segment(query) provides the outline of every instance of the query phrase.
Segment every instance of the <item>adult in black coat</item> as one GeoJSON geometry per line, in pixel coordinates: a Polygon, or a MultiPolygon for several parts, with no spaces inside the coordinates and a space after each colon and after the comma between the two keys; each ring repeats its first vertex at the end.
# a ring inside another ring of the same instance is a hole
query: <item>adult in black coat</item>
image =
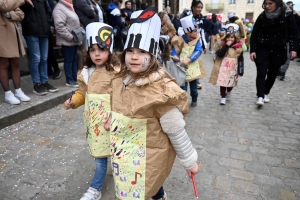
{"type": "Polygon", "coordinates": [[[97,11],[96,5],[93,4],[91,0],[73,0],[73,3],[74,9],[79,18],[80,22],[84,28],[90,23],[95,22],[99,22],[98,9],[97,11]]]}
{"type": "Polygon", "coordinates": [[[295,20],[291,11],[282,0],[264,0],[262,6],[265,11],[261,13],[257,19],[252,32],[250,44],[250,59],[255,62],[257,69],[256,83],[258,100],[256,104],[260,106],[270,101],[268,96],[277,76],[277,73],[281,65],[284,64],[287,58],[286,49],[286,38],[289,42],[290,46],[290,58],[293,59],[296,55],[298,45],[298,31],[295,20]]]}
{"type": "Polygon", "coordinates": [[[51,16],[51,10],[47,0],[32,0],[34,7],[28,4],[23,5],[19,8],[24,12],[25,16],[24,20],[22,22],[23,35],[26,41],[28,47],[28,51],[30,59],[30,71],[34,87],[33,92],[38,95],[44,95],[48,92],[55,92],[59,90],[48,83],[48,68],[47,64],[48,50],[48,43],[49,45],[48,37],[50,36],[51,32],[50,28],[52,19],[51,16]]]}

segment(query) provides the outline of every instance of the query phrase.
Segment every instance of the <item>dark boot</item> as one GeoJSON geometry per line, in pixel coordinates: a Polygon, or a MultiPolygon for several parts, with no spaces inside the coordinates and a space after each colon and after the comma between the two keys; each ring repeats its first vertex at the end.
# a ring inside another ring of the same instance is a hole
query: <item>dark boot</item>
{"type": "Polygon", "coordinates": [[[282,72],[280,77],[279,80],[284,81],[285,79],[285,74],[286,73],[282,72]]]}

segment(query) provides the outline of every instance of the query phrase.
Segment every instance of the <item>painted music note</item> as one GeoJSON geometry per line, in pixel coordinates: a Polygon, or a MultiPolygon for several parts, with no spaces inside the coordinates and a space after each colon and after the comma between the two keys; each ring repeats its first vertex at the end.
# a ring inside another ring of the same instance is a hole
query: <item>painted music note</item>
{"type": "Polygon", "coordinates": [[[99,128],[98,123],[97,125],[96,123],[94,132],[98,137],[100,133],[100,130],[97,128],[99,128]]]}
{"type": "Polygon", "coordinates": [[[119,175],[119,165],[117,163],[113,162],[112,163],[112,168],[114,173],[114,168],[118,169],[117,170],[117,173],[114,174],[117,176],[119,175]]]}
{"type": "Polygon", "coordinates": [[[137,182],[137,175],[139,174],[141,179],[142,175],[143,174],[136,172],[135,173],[135,180],[130,183],[133,185],[135,185],[137,182]]]}

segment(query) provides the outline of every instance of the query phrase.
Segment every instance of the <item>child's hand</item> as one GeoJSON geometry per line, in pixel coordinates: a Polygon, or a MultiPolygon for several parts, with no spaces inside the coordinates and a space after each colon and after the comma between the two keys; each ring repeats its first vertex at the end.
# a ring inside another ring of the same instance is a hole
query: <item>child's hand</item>
{"type": "Polygon", "coordinates": [[[175,61],[179,61],[179,58],[177,56],[173,56],[172,59],[175,61]]]}
{"type": "Polygon", "coordinates": [[[110,131],[110,120],[111,122],[110,117],[109,115],[106,119],[106,122],[104,124],[104,128],[106,131],[110,131]]]}
{"type": "Polygon", "coordinates": [[[67,110],[74,107],[75,106],[75,102],[74,101],[70,101],[70,99],[67,99],[64,104],[64,108],[67,110]]]}
{"type": "Polygon", "coordinates": [[[231,46],[233,42],[231,41],[227,41],[226,44],[227,46],[231,46]]]}
{"type": "Polygon", "coordinates": [[[188,170],[186,170],[190,178],[191,178],[191,174],[196,174],[198,171],[198,164],[196,164],[192,169],[188,170]]]}
{"type": "Polygon", "coordinates": [[[191,59],[189,58],[186,59],[181,62],[181,63],[183,66],[187,66],[191,61],[191,59]]]}

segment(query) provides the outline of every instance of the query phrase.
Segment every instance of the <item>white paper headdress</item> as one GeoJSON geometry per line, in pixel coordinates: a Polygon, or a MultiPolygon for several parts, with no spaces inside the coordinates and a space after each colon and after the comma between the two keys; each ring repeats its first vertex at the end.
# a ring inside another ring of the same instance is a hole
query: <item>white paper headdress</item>
{"type": "Polygon", "coordinates": [[[236,33],[235,34],[238,32],[239,28],[239,26],[237,24],[233,23],[228,23],[230,24],[226,24],[225,28],[224,28],[226,32],[226,34],[236,33]]]}
{"type": "Polygon", "coordinates": [[[157,52],[158,47],[161,25],[161,21],[157,14],[156,13],[156,8],[154,7],[149,7],[142,11],[143,10],[133,12],[131,16],[130,23],[131,24],[130,28],[128,32],[127,39],[124,48],[124,50],[131,47],[142,49],[146,51],[155,56],[157,56],[158,50],[157,52]]]}
{"type": "Polygon", "coordinates": [[[98,44],[100,48],[104,48],[105,47],[109,49],[111,53],[113,52],[114,36],[113,28],[110,26],[104,23],[98,22],[94,22],[87,25],[86,30],[87,49],[94,44],[98,44]]]}
{"type": "Polygon", "coordinates": [[[229,13],[228,15],[228,19],[229,19],[235,16],[235,13],[229,13]]]}
{"type": "Polygon", "coordinates": [[[181,19],[180,20],[182,27],[185,33],[191,32],[196,29],[196,26],[195,21],[193,17],[193,15],[188,15],[190,16],[187,16],[181,19]]]}

